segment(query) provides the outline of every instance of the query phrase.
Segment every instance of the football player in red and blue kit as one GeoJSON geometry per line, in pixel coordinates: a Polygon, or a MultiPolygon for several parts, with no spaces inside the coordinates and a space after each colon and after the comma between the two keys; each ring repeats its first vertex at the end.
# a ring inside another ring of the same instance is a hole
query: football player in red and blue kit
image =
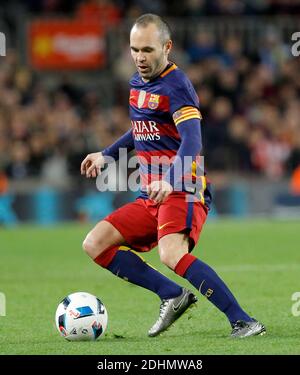
{"type": "Polygon", "coordinates": [[[172,45],[170,30],[167,24],[158,16],[151,14],[146,14],[137,19],[131,30],[130,37],[131,53],[137,68],[137,72],[130,81],[130,109],[131,129],[112,145],[101,152],[89,154],[81,163],[81,173],[89,177],[95,177],[101,173],[101,169],[109,158],[118,159],[120,148],[126,148],[128,152],[135,150],[139,161],[139,171],[141,179],[141,193],[138,199],[118,209],[102,220],[89,232],[84,241],[83,248],[96,263],[119,277],[156,293],[161,299],[159,318],[148,332],[149,337],[156,336],[163,332],[191,306],[198,300],[190,290],[183,288],[154,269],[141,258],[139,253],[148,251],[158,245],[159,256],[162,262],[177,274],[185,278],[203,295],[227,316],[232,328],[231,337],[245,337],[265,333],[265,327],[259,322],[252,318],[242,309],[229,289],[212,268],[190,253],[197,242],[210,207],[211,197],[210,184],[201,166],[201,117],[198,98],[189,79],[174,63],[169,62],[168,58],[172,45]]]}

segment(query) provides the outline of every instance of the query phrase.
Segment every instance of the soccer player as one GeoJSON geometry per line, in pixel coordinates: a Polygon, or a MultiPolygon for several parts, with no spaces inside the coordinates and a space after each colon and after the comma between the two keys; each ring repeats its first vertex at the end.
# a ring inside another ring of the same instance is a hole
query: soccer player
{"type": "Polygon", "coordinates": [[[81,163],[81,173],[88,178],[95,177],[100,174],[108,156],[118,160],[119,148],[126,148],[129,153],[134,148],[138,157],[141,182],[141,193],[138,199],[118,209],[97,224],[88,234],[83,243],[83,248],[96,263],[121,278],[152,291],[161,298],[159,317],[148,333],[150,337],[158,335],[165,330],[193,304],[198,300],[191,291],[181,287],[154,269],[141,258],[138,252],[148,251],[157,245],[161,261],[177,274],[186,279],[203,295],[227,316],[232,328],[231,337],[245,337],[265,333],[265,326],[252,318],[242,309],[229,289],[212,268],[191,254],[207,216],[211,200],[210,185],[204,174],[199,173],[199,158],[201,150],[201,117],[197,95],[187,76],[173,63],[168,58],[172,45],[170,30],[167,24],[157,15],[145,14],[137,19],[131,30],[130,37],[131,54],[137,69],[130,82],[131,89],[129,103],[132,128],[112,145],[101,152],[91,153],[81,163]],[[184,162],[185,157],[191,160],[188,169],[184,162]]]}

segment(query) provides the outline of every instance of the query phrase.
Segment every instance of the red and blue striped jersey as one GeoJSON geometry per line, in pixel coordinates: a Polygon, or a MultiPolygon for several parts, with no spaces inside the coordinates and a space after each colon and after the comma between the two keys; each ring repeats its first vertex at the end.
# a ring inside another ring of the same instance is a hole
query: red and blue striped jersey
{"type": "MultiPolygon", "coordinates": [[[[156,78],[148,82],[144,82],[138,73],[134,74],[130,81],[130,96],[129,100],[130,116],[134,144],[139,163],[139,169],[141,181],[141,192],[146,198],[146,186],[153,181],[162,179],[170,167],[173,162],[181,143],[181,139],[177,127],[181,123],[188,120],[197,119],[200,121],[201,117],[198,97],[191,82],[182,70],[172,63],[156,78]]],[[[209,184],[203,172],[197,175],[196,168],[197,163],[182,177],[187,181],[195,182],[201,185],[201,188],[196,190],[200,195],[201,202],[209,207],[211,198],[209,184]]]]}

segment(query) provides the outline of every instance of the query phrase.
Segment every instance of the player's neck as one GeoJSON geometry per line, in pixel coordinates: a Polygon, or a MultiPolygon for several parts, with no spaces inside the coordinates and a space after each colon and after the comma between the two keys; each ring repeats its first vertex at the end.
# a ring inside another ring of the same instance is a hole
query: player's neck
{"type": "Polygon", "coordinates": [[[146,79],[142,77],[141,77],[143,81],[143,82],[148,83],[149,81],[154,79],[158,77],[167,69],[168,69],[169,65],[173,64],[172,63],[168,61],[166,61],[163,65],[161,69],[159,69],[159,72],[152,77],[148,79],[146,79]]]}

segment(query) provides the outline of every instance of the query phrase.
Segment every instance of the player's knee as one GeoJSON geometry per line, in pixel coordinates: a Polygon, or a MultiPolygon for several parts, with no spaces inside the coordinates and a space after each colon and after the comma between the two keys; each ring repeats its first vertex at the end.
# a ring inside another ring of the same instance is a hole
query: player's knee
{"type": "Polygon", "coordinates": [[[166,235],[160,239],[158,245],[161,262],[174,271],[176,266],[179,261],[188,251],[188,240],[184,234],[180,233],[176,233],[174,234],[166,235]]]}
{"type": "Polygon", "coordinates": [[[87,235],[82,244],[82,247],[85,253],[87,253],[89,256],[92,250],[92,246],[90,238],[89,240],[89,235],[87,235]]]}
{"type": "Polygon", "coordinates": [[[101,250],[101,245],[98,240],[97,242],[91,233],[89,233],[84,240],[82,245],[83,249],[86,253],[88,255],[93,259],[100,254],[101,250]]]}
{"type": "Polygon", "coordinates": [[[176,260],[175,260],[173,255],[171,251],[167,251],[169,250],[166,248],[160,248],[159,250],[159,254],[161,262],[168,267],[172,269],[174,269],[176,265],[176,260]]]}

